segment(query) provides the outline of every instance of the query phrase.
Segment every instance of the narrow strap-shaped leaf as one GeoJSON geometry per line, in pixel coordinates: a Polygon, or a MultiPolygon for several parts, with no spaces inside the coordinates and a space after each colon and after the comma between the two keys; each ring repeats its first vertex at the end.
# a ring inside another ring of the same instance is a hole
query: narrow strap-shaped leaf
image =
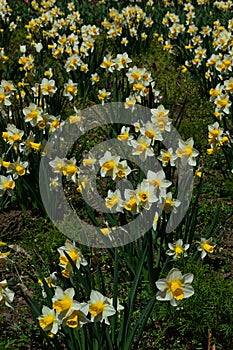
{"type": "Polygon", "coordinates": [[[121,323],[121,327],[119,334],[119,336],[123,337],[117,341],[121,344],[123,340],[124,345],[127,341],[129,328],[132,320],[133,308],[135,302],[136,294],[141,274],[142,269],[145,259],[145,257],[147,253],[147,249],[145,249],[144,253],[139,262],[136,275],[135,276],[133,283],[129,292],[127,307],[127,314],[125,311],[124,315],[124,319],[126,316],[126,322],[121,323]],[[125,327],[123,331],[122,327],[125,327]]]}
{"type": "Polygon", "coordinates": [[[131,345],[134,337],[139,327],[139,331],[137,335],[136,342],[135,340],[134,348],[137,349],[138,342],[140,341],[141,337],[147,322],[150,314],[154,306],[156,299],[156,295],[154,295],[145,308],[142,314],[139,318],[137,322],[129,336],[125,347],[125,350],[132,349],[131,345]]]}
{"type": "Polygon", "coordinates": [[[86,280],[82,275],[74,262],[66,251],[64,251],[64,253],[66,257],[70,263],[73,269],[75,274],[78,278],[84,289],[89,295],[91,291],[91,288],[90,281],[86,280]]]}
{"type": "Polygon", "coordinates": [[[118,315],[117,314],[117,304],[118,286],[118,269],[119,263],[118,250],[116,247],[115,251],[114,268],[113,294],[113,307],[114,307],[116,311],[115,315],[112,316],[111,329],[112,342],[114,345],[115,340],[115,336],[117,319],[118,315]]]}

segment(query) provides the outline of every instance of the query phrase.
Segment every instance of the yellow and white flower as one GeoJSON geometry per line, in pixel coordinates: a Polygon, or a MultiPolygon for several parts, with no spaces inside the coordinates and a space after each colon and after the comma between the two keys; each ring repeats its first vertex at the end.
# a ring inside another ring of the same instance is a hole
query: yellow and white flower
{"type": "Polygon", "coordinates": [[[60,261],[59,265],[63,268],[62,273],[62,275],[68,278],[73,273],[73,269],[72,266],[64,252],[66,252],[70,258],[74,263],[79,270],[81,265],[85,266],[88,264],[81,252],[75,245],[75,242],[72,243],[71,241],[67,239],[64,246],[62,246],[58,249],[59,255],[60,253],[59,261],[60,261]]]}
{"type": "Polygon", "coordinates": [[[91,321],[98,322],[104,322],[108,325],[110,324],[108,318],[109,317],[115,314],[116,312],[115,308],[111,305],[108,298],[104,296],[99,292],[95,290],[91,291],[90,299],[88,302],[89,308],[89,312],[91,316],[91,321]]]}
{"type": "Polygon", "coordinates": [[[69,288],[64,291],[63,291],[61,287],[57,286],[55,290],[55,293],[52,299],[52,306],[55,311],[56,309],[57,314],[58,314],[60,319],[64,319],[65,318],[67,314],[69,314],[71,310],[75,309],[76,307],[79,308],[79,303],[75,300],[73,299],[75,294],[75,292],[74,288],[69,288]]]}
{"type": "Polygon", "coordinates": [[[176,200],[172,198],[172,193],[170,192],[166,194],[165,202],[164,203],[163,210],[167,213],[171,212],[172,210],[175,214],[177,211],[177,207],[179,207],[181,203],[179,200],[176,200]]]}
{"type": "Polygon", "coordinates": [[[29,122],[32,126],[36,126],[40,121],[43,121],[43,119],[42,115],[43,111],[41,107],[38,107],[36,104],[32,103],[31,102],[29,106],[24,108],[23,111],[24,116],[25,114],[25,122],[29,122]]]}
{"type": "Polygon", "coordinates": [[[1,196],[6,192],[9,196],[13,194],[13,191],[15,187],[15,182],[12,178],[11,175],[6,176],[0,175],[0,196],[1,196]]]}
{"type": "Polygon", "coordinates": [[[136,214],[138,211],[138,205],[137,196],[134,190],[126,189],[125,188],[124,195],[125,199],[124,204],[124,209],[133,213],[131,214],[136,214]]]}
{"type": "Polygon", "coordinates": [[[151,119],[152,123],[159,127],[160,131],[166,131],[170,132],[172,120],[168,117],[169,113],[169,110],[166,110],[163,105],[159,105],[156,109],[151,109],[151,113],[152,113],[151,119]]]}
{"type": "MultiPolygon", "coordinates": [[[[48,277],[44,278],[44,282],[46,283],[49,288],[54,287],[56,287],[57,281],[57,279],[56,272],[52,272],[54,273],[51,273],[48,277]]],[[[43,281],[40,279],[38,279],[38,282],[42,289],[42,295],[45,299],[47,296],[47,294],[45,290],[43,281]]]]}
{"type": "Polygon", "coordinates": [[[156,299],[162,301],[170,301],[172,306],[177,306],[180,302],[182,300],[186,298],[190,297],[194,294],[194,290],[191,284],[193,280],[193,274],[190,273],[183,275],[178,269],[174,268],[168,273],[168,277],[161,279],[156,282],[156,285],[159,290],[156,295],[156,299]]]}
{"type": "Polygon", "coordinates": [[[0,86],[0,105],[10,106],[11,104],[10,98],[11,94],[10,92],[5,92],[4,87],[0,86]]]}
{"type": "Polygon", "coordinates": [[[7,306],[13,309],[12,305],[10,304],[13,302],[14,296],[14,292],[12,291],[8,288],[8,284],[6,280],[4,280],[0,282],[0,305],[4,303],[7,306]]]}
{"type": "Polygon", "coordinates": [[[62,321],[59,319],[57,314],[54,309],[50,309],[49,307],[45,306],[43,306],[42,311],[42,315],[38,317],[40,327],[46,332],[48,332],[48,336],[53,337],[57,333],[61,326],[62,321]]]}
{"type": "Polygon", "coordinates": [[[149,210],[152,204],[153,203],[158,201],[158,197],[155,195],[154,186],[150,185],[149,181],[146,179],[144,179],[137,187],[136,191],[135,192],[137,200],[137,205],[138,205],[148,210],[149,210]]]}
{"type": "Polygon", "coordinates": [[[120,191],[118,188],[117,190],[113,192],[110,190],[108,190],[108,194],[106,198],[105,199],[105,206],[112,212],[123,212],[123,202],[120,191]]]}
{"type": "Polygon", "coordinates": [[[174,153],[172,148],[170,148],[167,150],[162,149],[160,152],[160,154],[157,158],[162,162],[162,166],[164,167],[168,165],[170,163],[171,166],[175,166],[175,161],[177,158],[176,154],[174,153]]]}
{"type": "Polygon", "coordinates": [[[114,181],[117,175],[117,167],[120,160],[120,156],[113,156],[110,151],[106,151],[104,155],[99,161],[99,163],[101,168],[100,173],[102,177],[105,177],[106,175],[110,175],[114,181]]]}
{"type": "Polygon", "coordinates": [[[131,172],[131,170],[129,166],[128,165],[126,160],[122,160],[124,161],[120,161],[117,165],[116,176],[117,179],[123,179],[127,178],[127,177],[131,172]]]}
{"type": "Polygon", "coordinates": [[[208,254],[213,254],[215,246],[217,245],[212,242],[212,238],[207,239],[203,238],[202,237],[199,243],[198,250],[199,251],[201,251],[201,259],[202,259],[208,254]]]}
{"type": "Polygon", "coordinates": [[[21,140],[24,134],[24,131],[19,129],[13,124],[8,124],[5,132],[2,132],[2,136],[4,141],[8,143],[12,144],[16,142],[21,140]]]}
{"type": "Polygon", "coordinates": [[[163,170],[161,170],[157,172],[156,173],[150,170],[149,170],[147,174],[147,180],[149,181],[149,185],[153,186],[155,193],[158,194],[159,198],[166,198],[166,189],[173,184],[171,182],[165,178],[165,174],[163,170]]]}
{"type": "Polygon", "coordinates": [[[141,134],[145,137],[149,139],[150,139],[151,143],[152,147],[157,139],[159,141],[163,141],[163,138],[159,127],[155,124],[149,121],[140,129],[141,134]]]}
{"type": "Polygon", "coordinates": [[[9,168],[8,169],[6,173],[12,174],[13,181],[14,180],[15,180],[19,177],[24,176],[24,175],[29,173],[28,167],[29,163],[26,161],[23,162],[18,158],[16,162],[11,163],[9,168]]]}
{"type": "Polygon", "coordinates": [[[193,138],[189,138],[187,141],[179,140],[179,146],[177,150],[176,151],[177,156],[180,158],[182,163],[185,164],[187,163],[192,166],[196,166],[196,159],[194,159],[198,156],[199,152],[193,148],[194,142],[193,138]]]}
{"type": "Polygon", "coordinates": [[[68,83],[64,84],[64,88],[63,95],[69,98],[69,101],[71,101],[77,93],[78,91],[77,87],[77,83],[75,83],[70,79],[69,78],[68,83]]]}
{"type": "Polygon", "coordinates": [[[132,60],[131,60],[126,52],[122,53],[124,54],[117,54],[117,56],[113,61],[115,65],[115,69],[118,70],[125,69],[123,68],[128,68],[128,64],[132,62],[132,60]]]}
{"type": "Polygon", "coordinates": [[[186,252],[190,245],[188,244],[183,244],[183,240],[182,239],[178,239],[176,242],[172,243],[168,243],[169,250],[166,251],[166,254],[170,256],[173,256],[174,259],[178,259],[182,257],[186,257],[187,256],[187,252],[186,252]]]}
{"type": "Polygon", "coordinates": [[[55,85],[55,81],[53,79],[51,80],[46,79],[48,78],[43,78],[41,84],[41,91],[43,96],[47,95],[51,96],[55,93],[57,89],[55,85]]]}
{"type": "Polygon", "coordinates": [[[130,135],[130,127],[123,126],[121,129],[120,133],[117,137],[118,140],[123,142],[126,141],[128,142],[133,139],[133,135],[130,135]]]}
{"type": "Polygon", "coordinates": [[[148,156],[154,156],[154,152],[150,146],[151,142],[151,139],[147,138],[144,136],[139,136],[137,140],[132,140],[131,139],[130,144],[133,148],[132,154],[134,155],[138,155],[141,160],[144,161],[145,161],[148,156]]]}
{"type": "Polygon", "coordinates": [[[98,89],[98,94],[97,96],[100,101],[101,101],[102,105],[103,105],[106,100],[108,100],[109,96],[110,98],[111,92],[107,92],[106,89],[100,89],[99,91],[98,89]]]}

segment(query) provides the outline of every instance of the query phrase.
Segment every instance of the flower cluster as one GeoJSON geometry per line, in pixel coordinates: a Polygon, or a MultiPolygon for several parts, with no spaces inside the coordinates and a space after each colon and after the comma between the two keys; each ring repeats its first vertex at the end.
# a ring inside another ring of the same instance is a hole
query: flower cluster
{"type": "Polygon", "coordinates": [[[186,2],[181,1],[175,11],[167,11],[162,19],[163,31],[156,34],[164,49],[177,56],[183,65],[183,73],[188,72],[198,78],[200,86],[207,96],[209,92],[209,99],[213,104],[214,111],[213,114],[214,124],[208,126],[209,132],[209,146],[207,153],[212,154],[217,152],[221,147],[224,157],[228,158],[228,164],[231,171],[233,166],[231,162],[232,156],[232,83],[231,73],[232,71],[232,36],[233,24],[231,15],[227,16],[229,8],[232,6],[232,1],[216,1],[212,3],[209,1],[198,1],[196,6],[193,1],[186,2]],[[200,23],[198,19],[201,16],[206,19],[200,23]],[[220,133],[214,137],[212,131],[220,133]]]}
{"type": "MultiPolygon", "coordinates": [[[[72,328],[76,328],[81,327],[85,324],[92,322],[103,322],[109,326],[109,317],[113,316],[116,312],[119,312],[125,308],[117,302],[117,310],[113,306],[113,299],[106,297],[96,290],[92,290],[90,294],[90,299],[86,302],[78,302],[75,298],[75,288],[68,288],[64,290],[58,285],[58,279],[55,272],[48,277],[38,281],[42,288],[42,294],[46,299],[45,285],[46,283],[46,287],[54,290],[54,295],[51,300],[52,308],[45,305],[42,308],[42,314],[38,318],[40,327],[46,332],[49,337],[54,337],[63,325],[72,328]]],[[[60,255],[60,261],[59,265],[63,268],[62,275],[66,278],[72,277],[73,273],[73,268],[70,262],[71,260],[75,264],[76,268],[80,270],[81,265],[85,266],[88,264],[80,251],[73,242],[66,240],[65,245],[57,249],[60,255]]]]}

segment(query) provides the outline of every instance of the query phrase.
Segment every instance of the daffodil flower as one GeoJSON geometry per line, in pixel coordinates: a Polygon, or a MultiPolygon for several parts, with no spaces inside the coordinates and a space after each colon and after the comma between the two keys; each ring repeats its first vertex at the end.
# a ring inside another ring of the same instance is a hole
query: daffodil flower
{"type": "Polygon", "coordinates": [[[70,277],[70,273],[71,275],[73,273],[73,269],[68,259],[64,253],[65,252],[67,253],[74,263],[78,269],[79,269],[81,265],[85,266],[88,264],[81,252],[75,245],[75,241],[73,244],[70,240],[67,239],[64,246],[63,246],[57,249],[60,255],[59,261],[60,259],[60,264],[59,264],[63,269],[62,274],[66,277],[70,277]]]}
{"type": "Polygon", "coordinates": [[[152,204],[153,203],[158,201],[158,197],[156,195],[154,190],[154,186],[151,185],[148,180],[144,179],[137,187],[136,191],[135,192],[137,200],[137,205],[139,205],[146,209],[147,210],[149,210],[152,204]]]}
{"type": "Polygon", "coordinates": [[[163,210],[167,213],[171,212],[172,210],[175,214],[177,211],[177,207],[179,207],[181,203],[179,200],[175,199],[172,198],[172,193],[170,192],[166,194],[165,202],[164,203],[163,210]]]}
{"type": "Polygon", "coordinates": [[[180,301],[193,295],[194,294],[194,290],[191,284],[193,280],[193,274],[190,273],[183,275],[178,269],[174,268],[168,273],[168,277],[161,279],[156,282],[156,285],[159,290],[156,295],[156,299],[162,301],[170,301],[172,306],[177,306],[180,302],[180,301]]]}
{"type": "Polygon", "coordinates": [[[187,141],[179,140],[179,146],[177,150],[176,151],[177,156],[180,158],[182,163],[185,164],[187,163],[192,166],[196,166],[196,159],[194,159],[198,156],[199,152],[193,148],[194,142],[193,138],[189,138],[187,141]]]}
{"type": "Polygon", "coordinates": [[[166,251],[166,254],[170,256],[173,256],[174,259],[178,259],[182,257],[182,256],[185,257],[187,256],[187,254],[186,252],[190,245],[188,244],[183,244],[183,240],[182,239],[178,239],[177,241],[172,244],[173,243],[168,243],[169,250],[166,251]]]}
{"type": "Polygon", "coordinates": [[[0,175],[0,196],[4,194],[5,192],[9,195],[12,195],[15,187],[15,182],[10,175],[6,177],[2,175],[0,175]]]}
{"type": "Polygon", "coordinates": [[[207,239],[203,238],[202,237],[199,243],[198,250],[199,251],[201,251],[201,259],[202,259],[208,254],[212,254],[216,245],[212,242],[212,238],[207,239]]]}
{"type": "Polygon", "coordinates": [[[159,154],[158,159],[162,162],[162,166],[164,167],[168,165],[170,163],[171,166],[175,166],[175,161],[177,158],[177,156],[173,153],[173,149],[171,148],[167,149],[169,150],[163,150],[163,148],[160,152],[160,156],[159,154]]]}
{"type": "Polygon", "coordinates": [[[47,306],[43,306],[42,311],[42,315],[38,317],[40,327],[46,332],[47,332],[50,337],[53,337],[58,331],[61,325],[62,321],[59,319],[57,314],[55,310],[53,309],[48,308],[47,306]]]}
{"type": "Polygon", "coordinates": [[[131,140],[130,144],[133,148],[132,155],[137,155],[143,161],[145,161],[148,156],[154,156],[154,153],[151,147],[150,148],[151,140],[143,136],[139,136],[137,140],[131,140]]]}
{"type": "Polygon", "coordinates": [[[110,190],[108,190],[108,195],[106,199],[105,197],[105,206],[112,212],[123,212],[123,201],[121,197],[121,194],[119,189],[117,189],[117,190],[113,192],[110,190]]]}
{"type": "Polygon", "coordinates": [[[114,181],[117,175],[117,166],[120,160],[120,156],[113,156],[110,151],[106,151],[104,155],[99,161],[99,163],[101,168],[100,173],[102,177],[106,177],[104,176],[109,175],[111,176],[114,181]]]}
{"type": "Polygon", "coordinates": [[[106,324],[110,325],[108,318],[109,317],[115,314],[116,312],[115,308],[111,305],[108,298],[104,296],[99,292],[95,290],[91,290],[90,300],[88,301],[89,307],[89,312],[91,315],[91,321],[98,322],[98,321],[103,322],[103,320],[106,324]]]}
{"type": "Polygon", "coordinates": [[[172,183],[168,180],[166,180],[164,171],[162,170],[161,170],[157,172],[156,173],[150,170],[149,170],[147,174],[147,180],[149,181],[149,185],[153,186],[154,188],[155,193],[158,193],[160,199],[161,198],[166,198],[166,190],[172,183]]]}
{"type": "Polygon", "coordinates": [[[10,304],[13,302],[14,296],[14,292],[12,291],[8,288],[8,284],[6,280],[4,280],[0,282],[0,305],[4,303],[7,306],[12,309],[13,309],[12,305],[10,304]]]}
{"type": "Polygon", "coordinates": [[[29,106],[24,108],[23,111],[24,116],[25,114],[25,122],[29,122],[32,126],[36,126],[40,121],[43,121],[43,119],[42,115],[43,111],[41,107],[38,107],[36,104],[32,103],[31,102],[29,106]]]}

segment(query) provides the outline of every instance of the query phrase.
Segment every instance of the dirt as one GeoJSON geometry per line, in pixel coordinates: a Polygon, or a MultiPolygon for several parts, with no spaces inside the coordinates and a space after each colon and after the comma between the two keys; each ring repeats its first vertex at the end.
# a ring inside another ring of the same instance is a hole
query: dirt
{"type": "Polygon", "coordinates": [[[1,304],[0,325],[0,350],[15,349],[44,350],[48,348],[42,345],[43,340],[37,327],[27,303],[24,297],[23,291],[24,287],[24,282],[28,277],[28,273],[30,270],[34,273],[33,268],[29,263],[24,263],[28,260],[29,262],[29,257],[26,251],[19,246],[22,239],[25,218],[33,217],[32,211],[23,211],[15,209],[0,213],[1,231],[0,240],[7,242],[10,247],[11,245],[11,252],[9,257],[13,262],[17,260],[17,265],[13,263],[0,263],[0,277],[1,281],[5,279],[7,280],[9,288],[14,291],[13,309],[1,304]],[[19,266],[22,265],[22,270],[16,270],[14,266],[19,266]]]}

